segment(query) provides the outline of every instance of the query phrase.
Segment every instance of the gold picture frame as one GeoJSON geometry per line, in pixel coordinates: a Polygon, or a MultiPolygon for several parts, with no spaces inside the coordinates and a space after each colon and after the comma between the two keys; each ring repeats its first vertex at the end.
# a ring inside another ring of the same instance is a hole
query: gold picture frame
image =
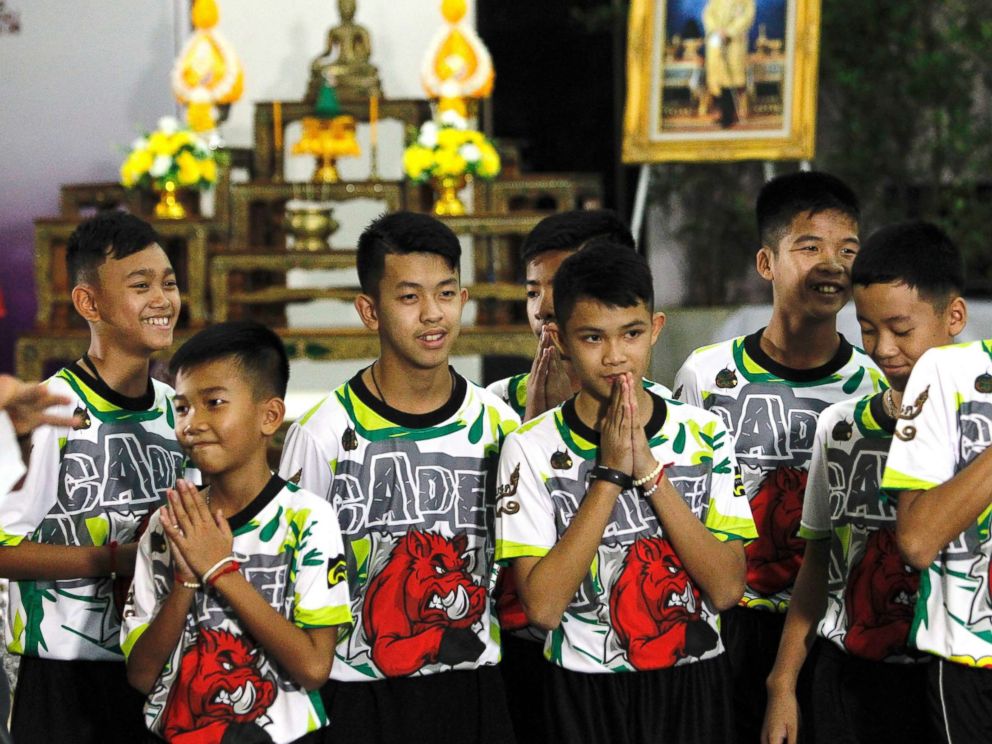
{"type": "Polygon", "coordinates": [[[746,160],[808,160],[814,153],[821,0],[631,0],[627,58],[627,87],[622,154],[624,163],[733,161],[746,160]]]}

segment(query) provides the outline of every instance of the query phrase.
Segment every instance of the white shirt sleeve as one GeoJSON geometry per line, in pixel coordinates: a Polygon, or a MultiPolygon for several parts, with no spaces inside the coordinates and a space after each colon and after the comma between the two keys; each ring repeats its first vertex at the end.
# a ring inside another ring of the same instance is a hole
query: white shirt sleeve
{"type": "Polygon", "coordinates": [[[344,547],[336,513],[330,503],[322,502],[319,510],[315,508],[308,518],[309,524],[300,532],[307,537],[299,546],[298,572],[294,588],[295,596],[293,615],[293,622],[300,627],[328,627],[352,623],[344,547]]]}
{"type": "Polygon", "coordinates": [[[544,557],[555,545],[558,538],[553,505],[540,473],[529,458],[527,437],[511,433],[504,443],[499,462],[496,504],[496,561],[511,560],[518,557],[544,557]]]}
{"type": "Polygon", "coordinates": [[[289,430],[284,446],[279,467],[279,474],[283,479],[296,483],[301,487],[329,501],[331,500],[331,491],[334,475],[332,463],[335,456],[326,452],[324,444],[318,441],[310,430],[295,423],[289,430]]]}
{"type": "Polygon", "coordinates": [[[674,382],[674,392],[677,400],[702,408],[703,401],[694,364],[695,354],[693,353],[687,359],[677,373],[674,382]]]}
{"type": "Polygon", "coordinates": [[[829,415],[821,415],[818,420],[816,432],[804,496],[800,535],[806,539],[823,539],[829,536],[831,528],[829,497],[830,493],[829,478],[828,447],[827,448],[828,433],[835,422],[831,420],[829,415]]]}
{"type": "Polygon", "coordinates": [[[13,425],[7,413],[0,409],[0,496],[5,495],[24,475],[25,469],[20,452],[20,448],[13,425]]]}
{"type": "Polygon", "coordinates": [[[121,632],[121,646],[126,658],[129,656],[135,644],[151,623],[171,589],[171,559],[170,550],[161,525],[158,512],[151,516],[147,529],[139,541],[134,575],[122,615],[121,632]],[[153,553],[152,545],[163,547],[163,552],[153,553]]]}

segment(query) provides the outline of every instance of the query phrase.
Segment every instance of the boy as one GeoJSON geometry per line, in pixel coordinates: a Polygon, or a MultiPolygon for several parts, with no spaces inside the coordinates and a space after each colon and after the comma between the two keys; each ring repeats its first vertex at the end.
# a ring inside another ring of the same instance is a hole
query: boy
{"type": "Polygon", "coordinates": [[[127,656],[129,681],[149,697],[144,710],[149,729],[170,741],[319,741],[317,730],[328,722],[317,691],[328,678],[338,627],[351,623],[342,543],[335,510],[326,501],[271,474],[267,462],[267,446],[283,421],[289,368],[283,343],[274,332],[251,321],[218,324],[195,335],[179,349],[169,365],[176,378],[176,434],[201,472],[211,480],[202,495],[184,481],[170,495],[170,504],[153,515],[140,545],[134,581],[125,612],[121,643],[127,656]]]}
{"type": "Polygon", "coordinates": [[[886,494],[897,500],[897,543],[909,564],[921,571],[920,593],[910,631],[910,641],[920,650],[938,657],[928,665],[928,714],[941,742],[984,742],[992,739],[992,723],[987,702],[992,696],[991,585],[992,543],[990,536],[992,460],[992,341],[984,340],[930,350],[919,359],[906,386],[897,427],[882,482],[886,494]]]}
{"type": "Polygon", "coordinates": [[[768,681],[769,701],[763,734],[768,742],[796,741],[799,724],[794,686],[816,632],[820,649],[813,672],[812,741],[893,742],[929,742],[933,740],[925,721],[925,667],[920,654],[908,648],[908,635],[919,575],[905,566],[895,545],[896,508],[881,498],[879,486],[907,380],[916,360],[931,347],[950,344],[966,323],[963,259],[949,238],[935,225],[913,222],[886,227],[869,237],[851,268],[855,300],[865,348],[891,384],[887,391],[831,405],[820,414],[804,502],[801,534],[807,541],[803,561],[794,587],[776,662],[768,681]]]}
{"type": "Polygon", "coordinates": [[[676,397],[718,414],[731,432],[759,537],[747,547],[748,569],[747,587],[741,606],[723,614],[722,629],[733,671],[738,733],[742,744],[750,744],[759,738],[765,700],[765,682],[774,660],[792,585],[801,560],[802,543],[797,535],[817,416],[828,404],[873,391],[878,377],[869,358],[836,332],[836,315],[850,296],[850,267],[857,252],[859,208],[855,195],[839,180],[825,173],[799,172],[778,177],[765,185],[758,197],[756,212],[761,246],[756,257],[757,270],[773,287],[773,313],[767,327],[752,334],[694,350],[675,378],[676,397]]]}
{"type": "MultiPolygon", "coordinates": [[[[629,230],[612,210],[573,210],[548,216],[538,223],[525,240],[521,250],[521,258],[525,265],[528,321],[539,343],[530,372],[516,375],[492,383],[487,388],[506,402],[526,421],[558,405],[579,391],[579,384],[568,360],[562,358],[545,330],[549,323],[554,323],[553,278],[562,261],[596,239],[607,239],[617,245],[636,250],[634,239],[629,230]]],[[[671,397],[671,391],[659,384],[645,381],[646,385],[662,397],[671,397]]]]}
{"type": "Polygon", "coordinates": [[[330,680],[322,692],[331,720],[327,741],[404,742],[503,742],[512,740],[501,679],[495,665],[499,658],[499,628],[491,608],[494,478],[498,451],[506,434],[517,425],[516,415],[497,398],[464,379],[447,364],[468,292],[459,286],[460,243],[450,229],[427,215],[402,212],[380,217],[367,227],[358,241],[357,265],[362,292],[354,304],[364,324],[379,335],[380,355],[374,363],[332,393],[290,428],[279,471],[333,503],[337,511],[344,539],[355,628],[339,639],[330,680]]]}
{"type": "Polygon", "coordinates": [[[544,715],[549,741],[698,742],[728,741],[732,736],[729,677],[718,632],[718,612],[737,603],[744,589],[744,540],[756,537],[746,499],[736,497],[737,467],[726,429],[717,417],[698,408],[664,400],[638,384],[649,366],[651,349],[666,319],[654,311],[650,270],[642,256],[605,241],[592,245],[563,261],[554,281],[556,323],[552,331],[562,353],[569,357],[582,386],[576,398],[524,425],[508,438],[500,459],[497,511],[497,559],[511,564],[528,619],[548,632],[544,655],[553,665],[547,677],[544,715]]]}
{"type": "Polygon", "coordinates": [[[90,327],[91,343],[82,359],[59,371],[47,384],[51,392],[71,400],[51,413],[78,418],[75,426],[42,426],[34,432],[28,472],[21,489],[0,498],[0,575],[11,578],[5,629],[7,648],[22,657],[13,707],[12,734],[15,741],[132,742],[144,736],[140,698],[127,683],[119,639],[119,609],[115,606],[123,593],[115,578],[133,573],[137,532],[144,517],[163,503],[167,491],[183,473],[185,458],[172,429],[171,388],[149,377],[150,355],[170,347],[181,304],[174,272],[151,226],[132,215],[109,211],[80,224],[68,240],[67,259],[74,306],[90,327]]]}

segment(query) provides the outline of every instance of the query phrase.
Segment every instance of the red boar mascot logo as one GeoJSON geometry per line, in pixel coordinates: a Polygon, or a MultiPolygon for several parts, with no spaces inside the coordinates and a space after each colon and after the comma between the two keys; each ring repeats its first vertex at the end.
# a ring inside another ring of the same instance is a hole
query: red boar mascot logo
{"type": "Polygon", "coordinates": [[[899,553],[892,529],[880,529],[869,536],[861,559],[850,572],[845,593],[845,600],[848,628],[844,643],[849,652],[859,657],[880,662],[889,656],[905,653],[919,584],[919,573],[905,565],[899,553]]]}
{"type": "Polygon", "coordinates": [[[793,583],[799,569],[805,542],[797,535],[801,518],[803,497],[807,480],[807,471],[785,467],[773,471],[767,475],[758,491],[749,502],[759,537],[745,547],[747,562],[747,585],[759,594],[772,595],[787,588],[793,583]]]}
{"type": "Polygon", "coordinates": [[[700,656],[717,645],[717,634],[702,617],[701,596],[668,541],[662,538],[647,538],[635,541],[624,560],[624,566],[611,592],[610,609],[612,624],[631,664],[640,670],[668,667],[688,656],[700,656]]]}
{"type": "Polygon", "coordinates": [[[221,629],[202,629],[196,644],[183,655],[179,673],[170,690],[162,732],[167,741],[195,743],[250,741],[255,742],[271,740],[254,722],[264,715],[276,697],[276,688],[272,681],[264,678],[258,668],[260,659],[256,648],[245,638],[221,629]],[[233,736],[236,730],[243,732],[242,736],[233,736]]]}
{"type": "Polygon", "coordinates": [[[409,676],[431,662],[452,665],[479,659],[486,645],[471,628],[482,616],[487,601],[486,590],[474,583],[466,567],[467,537],[463,534],[448,539],[436,533],[413,531],[402,537],[393,550],[388,563],[369,584],[363,609],[363,624],[371,649],[372,660],[386,676],[409,676]]]}

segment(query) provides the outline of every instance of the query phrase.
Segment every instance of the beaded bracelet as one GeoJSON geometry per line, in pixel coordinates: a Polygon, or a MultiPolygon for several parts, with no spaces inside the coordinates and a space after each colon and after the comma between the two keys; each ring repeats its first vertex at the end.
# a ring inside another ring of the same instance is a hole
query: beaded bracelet
{"type": "Polygon", "coordinates": [[[184,587],[188,589],[200,589],[203,585],[199,582],[190,582],[183,580],[176,576],[175,579],[178,582],[184,587]]]}
{"type": "Polygon", "coordinates": [[[632,485],[635,487],[641,487],[659,475],[659,473],[663,471],[664,467],[661,463],[656,463],[656,468],[652,470],[649,474],[642,478],[633,481],[632,485]]]}
{"type": "Polygon", "coordinates": [[[651,488],[646,490],[642,490],[642,495],[647,498],[653,495],[657,491],[664,476],[665,470],[675,464],[671,462],[663,465],[659,465],[655,481],[651,488]]]}
{"type": "Polygon", "coordinates": [[[214,573],[207,579],[207,583],[211,586],[215,586],[216,582],[223,576],[227,574],[239,571],[240,567],[240,563],[236,560],[232,560],[214,573]]]}
{"type": "Polygon", "coordinates": [[[226,564],[233,563],[237,563],[236,559],[233,554],[225,557],[218,561],[201,575],[201,581],[206,584],[210,584],[210,579],[213,575],[219,569],[226,564]]]}

